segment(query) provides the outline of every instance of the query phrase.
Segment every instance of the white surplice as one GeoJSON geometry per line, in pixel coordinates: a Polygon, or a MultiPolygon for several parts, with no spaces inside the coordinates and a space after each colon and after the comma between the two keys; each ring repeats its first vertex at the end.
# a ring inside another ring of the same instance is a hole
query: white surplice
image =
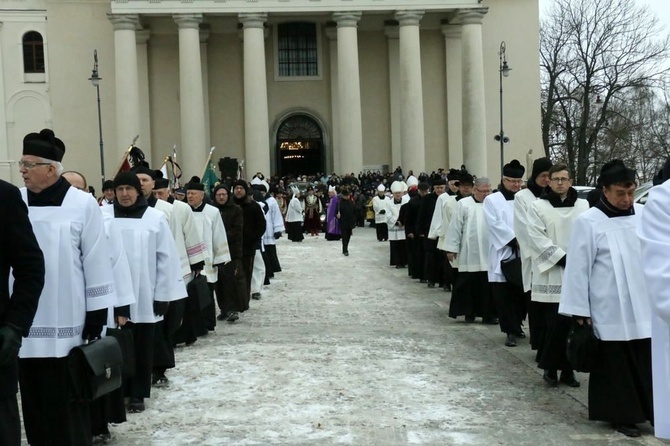
{"type": "Polygon", "coordinates": [[[275,245],[276,241],[274,234],[278,232],[281,233],[285,231],[283,218],[277,202],[275,198],[267,194],[265,201],[268,207],[268,211],[265,215],[266,223],[266,230],[263,236],[263,245],[275,245]]]}
{"type": "Polygon", "coordinates": [[[486,197],[484,201],[483,206],[485,219],[488,227],[489,241],[488,257],[489,261],[488,266],[488,276],[489,282],[507,283],[507,281],[501,270],[501,261],[511,258],[514,254],[512,248],[506,245],[516,237],[513,229],[514,221],[514,200],[506,200],[504,196],[501,192],[496,192],[486,197]]]}
{"type": "Polygon", "coordinates": [[[640,243],[636,233],[643,207],[636,204],[634,215],[609,218],[597,208],[591,208],[575,219],[568,247],[566,264],[558,313],[592,318],[595,335],[600,339],[608,341],[622,341],[651,338],[651,313],[643,271],[643,264],[640,243]]]}
{"type": "Polygon", "coordinates": [[[190,281],[191,275],[191,271],[190,266],[204,261],[206,257],[206,248],[203,241],[202,228],[195,221],[193,217],[193,213],[189,205],[176,199],[172,204],[172,212],[169,219],[169,223],[180,259],[182,274],[186,282],[190,281]]]}
{"type": "Polygon", "coordinates": [[[538,199],[528,188],[521,190],[515,194],[514,203],[515,210],[514,213],[514,223],[513,227],[520,249],[520,255],[522,259],[522,275],[524,290],[525,293],[531,290],[532,273],[533,269],[532,264],[532,256],[529,247],[528,232],[527,228],[528,222],[527,216],[530,205],[538,199]]]}
{"type": "Polygon", "coordinates": [[[108,307],[107,326],[112,328],[116,327],[116,321],[114,315],[114,308],[130,305],[136,302],[134,291],[132,285],[132,277],[121,234],[118,227],[113,224],[113,213],[105,212],[101,212],[103,217],[105,233],[107,237],[109,254],[116,290],[116,300],[113,306],[108,307]]]}
{"type": "MultiPolygon", "coordinates": [[[[83,344],[82,335],[87,311],[101,310],[114,305],[116,298],[114,279],[110,262],[107,238],[104,231],[103,219],[97,202],[91,195],[70,186],[61,206],[29,206],[29,218],[37,240],[44,254],[46,270],[44,286],[29,336],[24,340],[19,354],[20,358],[57,358],[67,356],[72,348],[83,344]]],[[[21,188],[22,199],[28,204],[26,188],[21,188]]]]}
{"type": "MultiPolygon", "coordinates": [[[[136,302],[130,305],[130,320],[135,323],[153,323],[163,320],[163,316],[155,316],[153,306],[154,301],[168,302],[178,299],[172,289],[176,284],[175,274],[179,272],[177,251],[165,214],[153,208],[148,207],[141,218],[113,218],[112,222],[118,229],[122,238],[131,273],[132,285],[136,302]]],[[[101,211],[114,217],[114,207],[104,207],[101,211]]]]}
{"type": "Polygon", "coordinates": [[[402,205],[409,201],[409,195],[403,195],[399,204],[394,202],[396,201],[392,198],[386,203],[386,222],[388,226],[388,241],[400,241],[406,239],[405,231],[405,227],[396,225],[402,205]]]}
{"type": "MultiPolygon", "coordinates": [[[[549,303],[559,303],[563,279],[564,268],[556,263],[566,254],[574,220],[582,213],[589,209],[589,203],[583,199],[577,199],[575,205],[571,207],[554,207],[548,200],[539,199],[529,204],[526,222],[526,253],[529,254],[533,270],[532,277],[532,300],[536,302],[549,303]]],[[[521,210],[517,208],[515,212],[521,210]]]]}
{"type": "Polygon", "coordinates": [[[297,222],[302,222],[304,219],[304,211],[301,203],[298,197],[294,196],[289,203],[287,212],[286,221],[290,223],[297,222]]]}
{"type": "Polygon", "coordinates": [[[451,195],[444,193],[438,197],[431,221],[428,236],[429,239],[438,239],[437,248],[440,250],[445,251],[446,234],[458,201],[456,195],[451,195]]]}
{"type": "Polygon", "coordinates": [[[372,200],[372,205],[375,216],[375,224],[386,224],[387,220],[386,215],[380,211],[387,209],[387,205],[390,200],[385,197],[379,197],[379,195],[375,195],[372,200]]]}
{"type": "MultiPolygon", "coordinates": [[[[186,283],[191,280],[191,273],[189,263],[189,258],[185,249],[184,234],[181,221],[179,216],[180,214],[174,205],[162,200],[157,200],[155,204],[154,209],[163,213],[167,219],[171,234],[175,243],[175,248],[177,252],[177,258],[171,259],[172,265],[175,269],[173,275],[175,283],[171,288],[172,292],[170,300],[178,300],[187,296],[186,287],[186,283]]],[[[190,207],[184,203],[176,201],[187,207],[187,210],[190,214],[190,207]]],[[[202,246],[201,250],[204,250],[204,244],[200,240],[202,246]]],[[[199,256],[204,259],[204,252],[199,256]]]]}
{"type": "Polygon", "coordinates": [[[450,221],[446,234],[444,247],[445,251],[458,253],[458,266],[459,272],[482,272],[488,270],[489,260],[489,241],[488,228],[484,215],[483,203],[476,202],[473,197],[466,197],[457,202],[454,213],[450,221]]]}
{"type": "Polygon", "coordinates": [[[205,204],[201,212],[192,211],[192,216],[196,224],[200,224],[203,240],[207,251],[203,273],[207,278],[208,283],[215,283],[218,279],[218,273],[216,265],[221,265],[231,261],[231,258],[225,229],[222,218],[217,208],[209,204],[205,204]]]}
{"type": "Polygon", "coordinates": [[[644,261],[644,270],[652,312],[652,361],[655,425],[655,435],[660,438],[670,439],[670,230],[670,182],[666,181],[663,185],[654,187],[650,192],[642,217],[642,221],[638,231],[642,247],[642,257],[644,261]]]}

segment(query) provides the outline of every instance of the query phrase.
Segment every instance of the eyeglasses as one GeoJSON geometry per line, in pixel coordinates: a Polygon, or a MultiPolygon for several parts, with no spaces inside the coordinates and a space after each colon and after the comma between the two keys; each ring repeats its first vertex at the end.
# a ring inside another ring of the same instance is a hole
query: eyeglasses
{"type": "Polygon", "coordinates": [[[510,183],[515,184],[522,184],[523,182],[523,180],[521,179],[512,179],[504,177],[503,176],[503,180],[504,180],[510,183]]]}
{"type": "Polygon", "coordinates": [[[551,178],[551,182],[556,183],[566,183],[570,181],[570,178],[562,177],[558,178],[551,178]]]}
{"type": "Polygon", "coordinates": [[[45,165],[47,166],[52,164],[53,163],[39,162],[34,162],[23,160],[19,160],[18,164],[20,168],[31,169],[36,167],[37,166],[41,166],[45,165]]]}

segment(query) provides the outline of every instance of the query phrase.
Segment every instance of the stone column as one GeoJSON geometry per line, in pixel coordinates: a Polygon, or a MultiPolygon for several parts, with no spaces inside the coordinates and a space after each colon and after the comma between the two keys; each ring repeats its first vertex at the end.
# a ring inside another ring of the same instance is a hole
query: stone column
{"type": "Polygon", "coordinates": [[[266,73],[264,24],[268,15],[264,13],[244,13],[239,15],[239,19],[243,26],[244,92],[245,142],[245,166],[247,177],[251,178],[256,172],[261,172],[266,176],[271,175],[269,129],[269,117],[266,73]]]}
{"type": "MultiPolygon", "coordinates": [[[[141,134],[140,98],[136,31],[139,27],[139,16],[134,14],[108,14],[108,18],[112,24],[114,29],[115,60],[116,122],[116,149],[120,152],[126,149],[137,135],[141,136],[136,145],[143,148],[143,137],[149,137],[141,134]]],[[[117,160],[121,157],[123,153],[118,153],[117,160]]]]}
{"type": "Polygon", "coordinates": [[[183,182],[188,181],[194,175],[200,176],[205,165],[209,151],[206,135],[203,84],[200,47],[200,35],[199,26],[202,21],[202,14],[174,14],[173,18],[179,29],[179,66],[181,141],[181,166],[184,173],[183,182]]]}
{"type": "Polygon", "coordinates": [[[136,36],[138,67],[138,75],[140,114],[140,139],[137,143],[139,147],[143,148],[149,164],[153,167],[158,168],[167,154],[163,148],[153,146],[151,141],[149,80],[148,57],[148,42],[150,37],[150,33],[149,29],[145,29],[136,32],[136,36]]]}
{"type": "Polygon", "coordinates": [[[391,163],[390,170],[393,171],[398,166],[402,166],[401,122],[402,122],[401,112],[400,73],[399,67],[400,63],[399,59],[400,55],[399,44],[400,46],[399,35],[398,22],[394,20],[385,21],[385,28],[384,28],[388,43],[388,49],[390,100],[391,136],[391,163]]]}
{"type": "MultiPolygon", "coordinates": [[[[463,163],[462,113],[463,109],[462,100],[462,69],[461,26],[457,24],[442,23],[442,31],[445,39],[446,63],[447,120],[448,156],[449,165],[444,167],[450,167],[459,168],[463,163]]],[[[485,175],[483,171],[481,175],[485,175]]]]}
{"type": "MultiPolygon", "coordinates": [[[[206,147],[211,147],[210,117],[209,100],[208,75],[208,56],[207,43],[210,33],[210,28],[208,24],[200,26],[200,48],[202,72],[204,113],[205,117],[205,131],[206,147]]],[[[214,159],[214,154],[211,158],[214,159]]]]}
{"type": "Polygon", "coordinates": [[[458,16],[462,25],[462,79],[463,87],[462,91],[463,109],[462,117],[463,139],[463,151],[464,163],[470,172],[479,176],[491,175],[487,168],[486,127],[486,115],[482,34],[482,20],[489,8],[478,8],[461,10],[458,16]]]}
{"type": "Polygon", "coordinates": [[[337,24],[338,60],[339,134],[339,147],[335,148],[339,154],[341,173],[358,173],[363,165],[362,130],[362,119],[358,52],[357,31],[357,24],[362,16],[362,12],[342,12],[333,14],[333,19],[337,24]]]}
{"type": "Polygon", "coordinates": [[[401,111],[401,133],[402,165],[404,173],[411,170],[418,173],[425,170],[425,142],[423,104],[420,37],[419,23],[424,13],[423,11],[398,11],[395,16],[399,23],[400,83],[401,111]]]}
{"type": "Polygon", "coordinates": [[[332,164],[327,168],[327,172],[342,172],[342,167],[340,162],[339,149],[339,104],[338,100],[339,96],[338,81],[337,36],[337,29],[336,24],[331,22],[326,26],[325,31],[326,36],[329,42],[330,70],[331,115],[332,129],[332,141],[330,153],[332,160],[332,164]]]}

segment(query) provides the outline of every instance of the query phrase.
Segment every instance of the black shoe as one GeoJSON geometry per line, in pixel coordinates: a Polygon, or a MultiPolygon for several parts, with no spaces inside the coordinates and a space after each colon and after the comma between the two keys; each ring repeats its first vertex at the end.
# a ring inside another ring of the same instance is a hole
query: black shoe
{"type": "Polygon", "coordinates": [[[446,292],[451,292],[452,290],[452,286],[447,284],[443,286],[443,290],[446,292]]]}
{"type": "Polygon", "coordinates": [[[348,251],[344,251],[343,254],[345,256],[349,256],[349,255],[348,251]]]}
{"type": "Polygon", "coordinates": [[[231,323],[237,321],[239,318],[239,313],[237,312],[229,312],[227,315],[226,321],[231,323]]]}
{"type": "Polygon", "coordinates": [[[427,280],[425,279],[420,279],[420,280],[419,282],[423,284],[423,283],[427,283],[427,280]]]}
{"type": "Polygon", "coordinates": [[[505,346],[512,347],[518,346],[517,345],[517,339],[515,335],[510,333],[506,335],[508,336],[507,337],[505,342],[505,346]]]}
{"type": "Polygon", "coordinates": [[[145,405],[143,399],[144,398],[135,398],[131,397],[128,403],[128,405],[127,409],[129,413],[139,413],[144,411],[145,409],[145,405]]]}
{"type": "Polygon", "coordinates": [[[197,340],[197,338],[190,340],[185,342],[185,346],[188,347],[192,346],[193,345],[194,345],[197,340]]]}
{"type": "Polygon", "coordinates": [[[152,385],[158,388],[163,388],[168,386],[169,384],[169,379],[163,374],[161,375],[153,375],[152,378],[152,385]]]}
{"type": "Polygon", "coordinates": [[[261,298],[261,293],[253,293],[251,297],[254,300],[260,300],[261,298]]]}
{"type": "Polygon", "coordinates": [[[483,324],[493,325],[497,325],[499,322],[497,318],[483,318],[482,321],[483,324]]]}
{"type": "Polygon", "coordinates": [[[465,322],[470,323],[476,322],[475,321],[475,317],[473,316],[466,316],[465,318],[465,322]]]}
{"type": "Polygon", "coordinates": [[[218,315],[217,318],[218,321],[223,321],[227,319],[227,315],[225,315],[222,313],[218,315]]]}
{"type": "Polygon", "coordinates": [[[433,282],[428,282],[427,287],[429,288],[433,288],[435,287],[435,283],[433,282]]]}
{"type": "Polygon", "coordinates": [[[614,424],[613,426],[617,432],[621,433],[628,437],[640,437],[640,432],[635,424],[614,424]]]}
{"type": "Polygon", "coordinates": [[[561,374],[559,382],[574,388],[580,387],[580,382],[576,380],[575,376],[573,371],[562,371],[561,374]]]}
{"type": "Polygon", "coordinates": [[[543,376],[543,380],[548,383],[551,387],[557,387],[558,385],[558,379],[556,370],[552,370],[546,369],[544,372],[543,376]]]}
{"type": "Polygon", "coordinates": [[[93,441],[92,444],[96,446],[99,445],[103,445],[108,444],[111,440],[111,433],[103,433],[105,434],[100,434],[93,437],[93,441]]]}
{"type": "Polygon", "coordinates": [[[516,336],[521,339],[526,338],[526,335],[524,331],[523,330],[519,330],[519,331],[516,336]]]}

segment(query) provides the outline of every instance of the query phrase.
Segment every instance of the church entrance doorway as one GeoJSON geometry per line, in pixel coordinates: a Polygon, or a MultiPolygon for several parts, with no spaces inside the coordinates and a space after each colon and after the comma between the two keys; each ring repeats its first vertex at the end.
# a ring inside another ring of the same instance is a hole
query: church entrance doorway
{"type": "Polygon", "coordinates": [[[278,175],[283,176],[291,174],[296,175],[309,175],[325,171],[323,133],[317,121],[305,114],[294,114],[285,119],[278,128],[276,145],[278,168],[278,175]]]}

